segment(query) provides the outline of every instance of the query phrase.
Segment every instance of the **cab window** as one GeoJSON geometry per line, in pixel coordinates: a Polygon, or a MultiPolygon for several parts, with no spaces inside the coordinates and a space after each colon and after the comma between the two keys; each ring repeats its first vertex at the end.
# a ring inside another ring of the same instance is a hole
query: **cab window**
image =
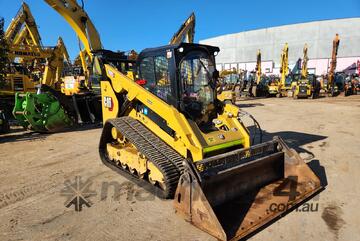
{"type": "Polygon", "coordinates": [[[168,70],[169,68],[168,63],[168,59],[164,56],[158,56],[154,57],[147,57],[142,60],[140,64],[140,78],[146,80],[145,88],[163,100],[167,101],[167,96],[172,94],[171,93],[170,78],[168,70]]]}
{"type": "Polygon", "coordinates": [[[168,69],[169,69],[168,65],[168,61],[166,57],[162,56],[158,56],[154,58],[155,66],[156,89],[156,95],[164,100],[167,100],[167,95],[171,95],[171,91],[169,74],[168,69]]]}
{"type": "Polygon", "coordinates": [[[147,57],[143,59],[140,64],[140,72],[141,78],[147,81],[145,87],[147,89],[152,92],[152,90],[155,86],[156,85],[154,68],[154,64],[153,57],[147,57]]]}

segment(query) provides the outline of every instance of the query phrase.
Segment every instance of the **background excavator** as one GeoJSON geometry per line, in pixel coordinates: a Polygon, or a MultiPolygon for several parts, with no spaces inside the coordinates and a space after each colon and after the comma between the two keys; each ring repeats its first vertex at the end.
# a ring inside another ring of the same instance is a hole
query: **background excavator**
{"type": "Polygon", "coordinates": [[[332,97],[337,96],[340,92],[338,86],[336,85],[335,78],[335,74],[337,62],[337,55],[340,42],[339,34],[336,34],[334,40],[333,39],[332,53],[331,57],[330,68],[326,78],[327,79],[327,83],[323,83],[323,88],[327,94],[327,95],[332,97]]]}
{"type": "Polygon", "coordinates": [[[40,78],[38,74],[46,60],[51,54],[52,50],[51,48],[43,48],[38,30],[34,19],[27,4],[23,3],[20,9],[9,25],[3,36],[3,41],[6,46],[6,50],[4,54],[3,67],[4,76],[0,88],[0,104],[5,110],[5,112],[10,118],[12,109],[14,105],[14,100],[15,92],[35,92],[35,85],[39,83],[40,78]]]}
{"type": "Polygon", "coordinates": [[[234,68],[230,70],[222,70],[219,75],[219,80],[217,88],[217,99],[226,103],[228,102],[231,103],[235,104],[238,94],[240,90],[240,76],[236,68],[234,68]]]}
{"type": "Polygon", "coordinates": [[[66,48],[62,39],[59,37],[57,45],[53,48],[51,56],[48,57],[43,71],[40,76],[40,86],[37,86],[37,93],[29,92],[23,93],[18,91],[15,95],[15,105],[13,111],[13,115],[20,125],[31,130],[41,132],[55,131],[72,125],[72,119],[68,116],[67,111],[62,103],[63,99],[57,95],[61,88],[62,73],[64,66],[64,60],[68,61],[68,65],[70,65],[69,58],[66,48]]]}
{"type": "Polygon", "coordinates": [[[44,95],[37,95],[37,99],[34,99],[37,84],[43,83],[55,90],[60,89],[60,83],[63,67],[70,64],[69,57],[63,41],[60,36],[56,47],[44,47],[35,21],[29,7],[26,3],[23,3],[20,9],[9,25],[4,35],[4,42],[6,42],[6,57],[4,71],[5,77],[2,82],[0,99],[8,120],[12,112],[19,124],[27,128],[39,131],[44,131],[43,125],[50,125],[37,116],[33,113],[41,109],[47,109],[45,111],[50,123],[54,124],[55,118],[55,113],[65,121],[70,122],[55,97],[44,95]],[[41,108],[43,102],[47,103],[47,108],[41,108]]]}
{"type": "MultiPolygon", "coordinates": [[[[100,92],[98,87],[96,92],[96,84],[93,84],[89,78],[88,67],[90,61],[86,49],[80,52],[79,56],[80,63],[70,64],[69,57],[66,48],[61,38],[59,38],[58,43],[54,48],[42,48],[42,45],[32,45],[40,43],[40,37],[37,30],[35,22],[27,5],[23,2],[21,14],[15,18],[16,22],[9,25],[9,29],[20,29],[23,21],[25,24],[24,28],[17,35],[9,34],[9,36],[13,36],[17,43],[22,43],[21,47],[24,49],[34,49],[39,51],[41,58],[46,58],[46,63],[42,65],[43,69],[40,73],[39,87],[36,94],[29,91],[17,93],[15,97],[15,105],[13,114],[22,126],[35,131],[42,132],[51,132],[58,131],[76,124],[81,124],[85,122],[89,122],[93,123],[101,120],[100,92]],[[30,36],[30,41],[25,37],[30,36]],[[38,36],[35,40],[32,36],[38,36]],[[31,29],[27,26],[33,26],[31,29]]],[[[99,44],[101,39],[98,39],[99,44]]],[[[17,47],[19,45],[12,45],[17,47]]]]}
{"type": "MultiPolygon", "coordinates": [[[[220,50],[216,47],[191,43],[178,44],[146,49],[139,54],[136,63],[136,77],[120,67],[131,63],[126,56],[119,59],[112,58],[103,50],[97,51],[92,47],[90,53],[93,59],[91,71],[91,76],[101,80],[101,86],[104,126],[99,145],[100,156],[104,164],[164,198],[174,198],[174,206],[177,213],[199,228],[221,240],[238,239],[251,233],[285,212],[283,211],[269,212],[268,207],[273,203],[283,204],[287,207],[293,207],[321,189],[320,181],[294,150],[289,149],[278,136],[271,141],[251,146],[249,132],[240,119],[241,109],[231,104],[225,104],[216,99],[216,87],[219,74],[215,67],[215,56],[220,50]],[[296,194],[291,196],[281,195],[293,184],[297,186],[296,194]]],[[[95,29],[85,11],[73,0],[45,0],[48,4],[63,16],[84,43],[91,43],[91,34],[95,29]]]]}
{"type": "MultiPolygon", "coordinates": [[[[1,86],[4,82],[6,75],[5,71],[7,58],[6,54],[7,50],[6,42],[4,38],[4,19],[0,17],[0,88],[2,87],[1,86]]],[[[0,106],[0,133],[7,133],[10,129],[8,118],[5,114],[4,109],[1,109],[2,107],[0,106]]]]}
{"type": "Polygon", "coordinates": [[[248,96],[257,97],[268,97],[268,87],[265,76],[262,74],[261,63],[261,52],[262,51],[258,50],[257,55],[257,60],[255,70],[255,72],[251,72],[251,74],[247,76],[247,71],[240,70],[238,71],[234,68],[231,70],[224,70],[220,72],[220,79],[219,84],[217,98],[222,101],[232,102],[234,104],[237,98],[241,96],[250,97],[248,96]]]}
{"type": "Polygon", "coordinates": [[[280,67],[280,72],[281,76],[279,81],[272,81],[269,85],[269,94],[274,96],[279,97],[287,96],[289,91],[291,90],[291,78],[289,78],[288,55],[288,51],[289,51],[287,42],[285,44],[281,54],[280,67]]]}
{"type": "MultiPolygon", "coordinates": [[[[30,85],[28,79],[29,78],[24,78],[23,85],[26,87],[22,87],[19,83],[12,83],[17,81],[11,81],[11,86],[13,86],[12,92],[18,91],[27,92],[35,92],[35,83],[39,83],[40,81],[49,82],[51,78],[52,84],[59,81],[64,61],[69,63],[69,57],[65,46],[60,36],[56,47],[44,47],[41,41],[41,38],[35,21],[28,5],[24,1],[20,9],[9,25],[5,33],[5,38],[8,47],[7,52],[8,61],[10,65],[15,62],[20,66],[29,72],[28,77],[32,78],[30,85]],[[55,60],[61,63],[53,67],[54,63],[55,60]],[[43,77],[43,72],[45,72],[46,80],[41,80],[43,77]],[[52,68],[54,72],[47,74],[52,68]],[[29,84],[31,87],[27,88],[29,84]]],[[[7,75],[8,79],[14,80],[13,75],[11,71],[7,75]]]]}
{"type": "Polygon", "coordinates": [[[188,43],[192,43],[194,42],[195,32],[195,15],[193,12],[184,22],[173,36],[170,41],[169,44],[178,44],[184,42],[188,43]]]}
{"type": "Polygon", "coordinates": [[[267,84],[265,83],[263,73],[262,75],[261,60],[261,53],[260,48],[257,53],[257,60],[255,70],[255,82],[251,81],[250,84],[250,92],[252,96],[257,97],[268,97],[269,95],[269,88],[267,84]]]}
{"type": "Polygon", "coordinates": [[[307,67],[308,59],[308,47],[306,43],[303,50],[303,59],[297,62],[296,66],[301,65],[301,70],[299,74],[299,71],[293,70],[291,74],[292,81],[291,83],[292,95],[294,99],[301,98],[306,98],[310,97],[313,98],[317,98],[319,95],[320,87],[318,83],[314,74],[309,74],[308,71],[307,67]]]}

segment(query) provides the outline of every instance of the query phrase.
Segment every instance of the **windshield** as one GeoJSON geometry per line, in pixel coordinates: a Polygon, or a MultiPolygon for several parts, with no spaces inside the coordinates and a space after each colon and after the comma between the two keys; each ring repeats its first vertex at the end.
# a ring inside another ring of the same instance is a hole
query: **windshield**
{"type": "Polygon", "coordinates": [[[205,53],[201,52],[194,52],[185,57],[181,63],[180,70],[181,79],[184,87],[184,97],[189,97],[201,102],[205,104],[208,104],[213,101],[214,97],[214,90],[211,88],[210,83],[212,76],[214,69],[215,71],[214,65],[205,53]]]}
{"type": "Polygon", "coordinates": [[[189,54],[181,61],[180,66],[180,76],[181,82],[183,86],[183,96],[182,98],[185,105],[185,111],[194,119],[196,119],[204,117],[209,109],[209,106],[213,103],[214,99],[214,90],[210,85],[215,67],[213,62],[205,52],[200,51],[196,51],[189,54]]]}

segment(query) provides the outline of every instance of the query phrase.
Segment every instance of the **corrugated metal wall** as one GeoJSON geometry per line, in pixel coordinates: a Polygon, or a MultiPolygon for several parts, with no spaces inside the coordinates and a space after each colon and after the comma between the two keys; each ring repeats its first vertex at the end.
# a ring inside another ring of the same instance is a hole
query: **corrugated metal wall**
{"type": "Polygon", "coordinates": [[[225,35],[200,41],[199,43],[219,46],[221,50],[217,57],[217,62],[223,69],[225,66],[244,65],[250,66],[256,59],[257,50],[261,49],[262,55],[262,59],[268,62],[274,62],[274,74],[280,61],[281,50],[286,42],[289,44],[289,60],[290,64],[294,64],[298,58],[302,57],[302,51],[305,43],[308,43],[308,54],[310,59],[309,68],[316,68],[316,74],[322,74],[328,67],[328,63],[331,56],[332,44],[332,40],[337,32],[340,36],[340,45],[338,53],[339,61],[337,70],[342,70],[345,65],[360,58],[360,18],[349,18],[345,19],[328,20],[282,26],[243,32],[225,35]]]}

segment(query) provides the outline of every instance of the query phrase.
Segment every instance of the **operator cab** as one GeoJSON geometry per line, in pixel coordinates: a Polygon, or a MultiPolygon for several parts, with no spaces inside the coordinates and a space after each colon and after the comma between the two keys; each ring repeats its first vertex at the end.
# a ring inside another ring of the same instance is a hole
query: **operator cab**
{"type": "Polygon", "coordinates": [[[181,43],[177,45],[169,45],[157,48],[151,48],[143,50],[139,55],[136,63],[138,77],[137,82],[149,91],[167,103],[172,105],[180,111],[188,118],[193,120],[200,126],[209,122],[217,114],[216,107],[218,104],[216,97],[216,84],[219,74],[215,67],[215,56],[219,51],[218,47],[196,44],[181,43]]]}
{"type": "Polygon", "coordinates": [[[93,85],[99,85],[102,78],[104,78],[102,68],[103,64],[110,64],[118,69],[122,73],[133,79],[134,74],[136,61],[129,58],[130,57],[124,53],[126,52],[119,52],[121,51],[115,52],[103,49],[92,52],[93,56],[94,56],[93,61],[91,64],[90,76],[90,80],[93,85]]]}

